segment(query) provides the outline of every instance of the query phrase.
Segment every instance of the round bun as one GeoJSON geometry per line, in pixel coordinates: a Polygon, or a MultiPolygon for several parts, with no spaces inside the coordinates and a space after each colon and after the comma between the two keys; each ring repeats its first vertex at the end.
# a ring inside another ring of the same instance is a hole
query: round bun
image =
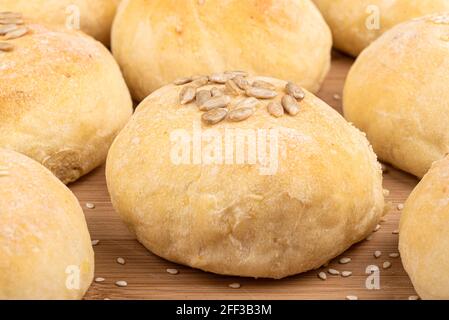
{"type": "Polygon", "coordinates": [[[113,205],[141,243],[157,255],[172,261],[219,274],[254,277],[281,278],[319,267],[371,233],[380,219],[384,205],[381,168],[368,142],[362,133],[347,123],[338,113],[312,94],[289,83],[298,100],[285,95],[286,82],[265,77],[235,78],[234,82],[247,82],[246,95],[229,82],[226,86],[210,82],[206,84],[200,79],[196,82],[179,86],[169,85],[157,90],[141,103],[132,119],[116,139],[108,156],[106,174],[113,205]],[[294,116],[284,114],[278,109],[281,99],[294,116]],[[198,97],[195,102],[190,102],[192,88],[197,90],[198,97]],[[228,112],[227,118],[219,122],[220,114],[228,112]],[[210,89],[214,92],[214,98],[206,98],[210,89]],[[269,99],[258,99],[254,96],[273,97],[269,99]],[[214,109],[221,104],[228,108],[214,109]]]}
{"type": "Polygon", "coordinates": [[[332,43],[330,30],[319,12],[310,0],[273,1],[269,0],[231,0],[227,1],[213,0],[200,1],[196,0],[159,0],[155,1],[137,0],[130,1],[124,0],[119,8],[112,32],[112,50],[121,67],[134,98],[140,101],[153,91],[179,78],[194,74],[202,75],[227,70],[247,70],[256,74],[269,75],[298,82],[306,88],[314,92],[318,90],[330,67],[330,54],[332,43]]]}
{"type": "Polygon", "coordinates": [[[110,145],[118,132],[122,129],[132,113],[132,100],[118,66],[106,48],[96,41],[80,32],[51,29],[40,25],[28,24],[29,32],[22,37],[7,42],[15,47],[11,52],[0,52],[0,147],[17,151],[37,160],[51,170],[65,183],[72,182],[104,162],[110,145]]]}
{"type": "Polygon", "coordinates": [[[88,230],[82,210],[76,198],[52,173],[36,162],[16,152],[0,149],[0,300],[11,299],[81,299],[92,282],[94,270],[94,255],[88,230]]]}
{"type": "Polygon", "coordinates": [[[426,17],[401,24],[389,31],[376,41],[360,55],[347,77],[344,93],[344,111],[346,118],[366,133],[378,156],[385,161],[420,178],[426,173],[434,161],[443,158],[449,151],[449,136],[448,132],[449,114],[448,102],[449,98],[449,20],[449,14],[426,17]]]}
{"type": "Polygon", "coordinates": [[[399,247],[404,267],[409,275],[418,294],[424,299],[449,299],[449,275],[447,271],[449,267],[448,245],[449,241],[449,155],[442,160],[435,162],[430,170],[412,193],[407,201],[401,217],[399,247]]]}
{"type": "Polygon", "coordinates": [[[104,45],[109,46],[110,42],[110,33],[113,20],[118,6],[121,0],[26,0],[0,0],[0,11],[10,11],[23,13],[26,18],[42,23],[54,24],[71,28],[77,28],[79,23],[80,29],[103,43],[104,45]]]}
{"type": "Polygon", "coordinates": [[[429,1],[415,0],[394,0],[390,1],[380,0],[313,0],[320,10],[332,30],[334,41],[334,46],[338,49],[354,56],[356,56],[372,42],[385,32],[400,23],[408,20],[430,14],[449,11],[449,0],[433,0],[429,1]]]}

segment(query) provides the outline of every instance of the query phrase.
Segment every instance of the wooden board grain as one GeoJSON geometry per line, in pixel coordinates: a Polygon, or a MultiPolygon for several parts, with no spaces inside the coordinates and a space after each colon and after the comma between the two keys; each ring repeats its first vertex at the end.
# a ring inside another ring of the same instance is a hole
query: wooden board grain
{"type": "MultiPolygon", "coordinates": [[[[394,206],[379,231],[373,234],[372,239],[356,245],[343,255],[352,258],[351,263],[343,266],[338,263],[338,258],[328,267],[354,272],[349,278],[328,275],[328,280],[322,281],[316,276],[321,269],[281,280],[250,279],[220,276],[173,264],[150,253],[134,239],[114,211],[110,202],[104,176],[104,166],[70,186],[75,193],[84,209],[92,238],[101,242],[94,247],[96,256],[96,277],[102,277],[107,280],[102,283],[93,283],[85,299],[218,299],[222,300],[235,299],[344,299],[348,295],[355,295],[362,299],[405,299],[416,294],[401,264],[400,258],[389,258],[388,254],[397,252],[398,236],[392,232],[398,229],[400,211],[396,208],[398,204],[403,203],[418,181],[413,177],[390,167],[385,175],[384,187],[392,191],[387,200],[392,201],[394,206]],[[364,284],[367,278],[366,269],[368,265],[377,265],[380,269],[380,290],[368,290],[364,284]],[[119,280],[124,280],[128,282],[127,288],[119,288],[114,283],[119,280]],[[168,275],[166,268],[176,268],[181,272],[177,275],[168,275]],[[382,269],[383,261],[389,261],[393,264],[389,270],[382,269]],[[126,265],[120,265],[115,262],[118,257],[125,257],[126,265]],[[242,285],[240,289],[231,289],[228,285],[237,282],[242,285]],[[378,260],[372,254],[379,249],[383,254],[378,260]],[[94,203],[96,207],[88,210],[85,205],[89,202],[94,203]]],[[[345,78],[353,60],[334,52],[332,69],[319,95],[323,100],[341,112],[341,100],[334,95],[341,96],[345,78]]]]}

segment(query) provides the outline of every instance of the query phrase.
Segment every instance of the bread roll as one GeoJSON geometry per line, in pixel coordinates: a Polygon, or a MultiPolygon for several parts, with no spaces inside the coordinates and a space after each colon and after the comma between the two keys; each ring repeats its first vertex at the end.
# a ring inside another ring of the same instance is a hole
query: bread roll
{"type": "MultiPolygon", "coordinates": [[[[233,84],[206,83],[201,80],[180,86],[168,85],[150,95],[137,109],[136,113],[115,141],[108,156],[106,173],[109,192],[114,206],[141,243],[157,255],[172,261],[219,274],[255,277],[281,278],[319,267],[366,237],[374,229],[380,218],[384,205],[381,168],[367,140],[358,130],[348,124],[338,113],[312,94],[290,85],[290,90],[298,99],[284,96],[286,81],[262,77],[236,77],[233,84]],[[246,80],[247,94],[254,98],[244,98],[243,91],[236,90],[235,82],[243,87],[246,80]],[[198,94],[196,102],[192,102],[192,90],[198,94]],[[213,88],[215,97],[211,99],[208,90],[213,88]],[[204,113],[197,108],[196,103],[200,104],[201,110],[212,110],[204,113]],[[228,105],[227,111],[223,108],[213,108],[228,105]],[[285,114],[281,105],[281,101],[285,104],[285,114]],[[180,106],[180,99],[187,104],[180,106]],[[258,100],[254,96],[268,98],[258,100]]],[[[222,77],[232,78],[235,73],[210,77],[218,81],[222,77]]]]}
{"type": "Polygon", "coordinates": [[[348,75],[344,91],[344,111],[346,118],[366,133],[378,156],[385,161],[420,178],[426,173],[434,161],[440,159],[449,152],[449,72],[449,14],[429,16],[401,24],[386,33],[361,54],[348,75]]]}
{"type": "Polygon", "coordinates": [[[449,267],[448,245],[449,241],[449,155],[443,159],[434,163],[432,167],[412,193],[407,201],[401,217],[399,247],[404,267],[409,275],[418,294],[424,299],[449,299],[449,275],[447,271],[449,267]]]}
{"type": "Polygon", "coordinates": [[[449,11],[449,0],[371,0],[313,0],[318,7],[331,28],[333,35],[335,47],[355,57],[372,42],[385,32],[400,23],[415,18],[430,14],[449,11]]]}
{"type": "Polygon", "coordinates": [[[0,147],[15,150],[35,159],[50,169],[65,183],[72,182],[104,162],[109,147],[118,132],[128,120],[132,112],[132,100],[118,66],[111,55],[104,46],[80,32],[49,28],[34,24],[27,24],[28,32],[22,37],[4,42],[15,48],[8,52],[0,51],[0,147]]]}
{"type": "Polygon", "coordinates": [[[112,50],[123,71],[134,98],[140,101],[153,91],[179,78],[194,74],[202,75],[229,70],[248,70],[258,74],[276,76],[298,82],[311,91],[317,91],[329,70],[330,63],[331,33],[322,16],[310,0],[273,1],[269,0],[231,0],[227,1],[215,0],[180,0],[135,0],[131,1],[125,0],[121,5],[114,23],[112,39],[112,50]]]}
{"type": "Polygon", "coordinates": [[[55,24],[67,27],[71,29],[80,27],[82,31],[92,36],[107,46],[110,44],[110,33],[112,24],[116,10],[121,0],[26,0],[0,0],[0,12],[7,11],[22,12],[26,18],[32,19],[36,21],[51,24],[55,24]]]}
{"type": "Polygon", "coordinates": [[[0,149],[0,299],[81,299],[92,282],[94,269],[94,255],[83,212],[75,196],[49,171],[36,162],[16,152],[0,149]]]}

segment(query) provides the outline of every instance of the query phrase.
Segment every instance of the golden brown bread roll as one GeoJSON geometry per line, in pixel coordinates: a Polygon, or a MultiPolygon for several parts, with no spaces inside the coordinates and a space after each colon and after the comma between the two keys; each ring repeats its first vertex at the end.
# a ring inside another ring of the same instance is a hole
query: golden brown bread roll
{"type": "Polygon", "coordinates": [[[422,299],[449,299],[449,275],[447,271],[449,267],[448,247],[449,243],[449,155],[442,160],[435,162],[430,170],[412,193],[407,201],[401,217],[399,247],[404,267],[410,277],[417,292],[422,299]]]}
{"type": "Polygon", "coordinates": [[[16,152],[0,149],[0,299],[81,299],[92,282],[94,270],[94,255],[83,212],[76,198],[52,173],[36,162],[16,152]]]}
{"type": "Polygon", "coordinates": [[[116,62],[106,48],[96,41],[80,32],[46,27],[34,24],[19,26],[19,30],[25,28],[26,33],[22,37],[0,42],[13,47],[11,51],[0,51],[0,147],[18,151],[42,163],[66,183],[72,182],[104,162],[109,147],[118,132],[128,120],[132,112],[132,103],[130,95],[116,62]]]}
{"type": "Polygon", "coordinates": [[[116,10],[121,0],[0,0],[0,12],[7,11],[22,12],[26,18],[31,19],[37,22],[77,28],[79,23],[81,30],[97,39],[107,46],[110,44],[110,33],[112,24],[116,10]]]}
{"type": "Polygon", "coordinates": [[[289,96],[285,95],[287,82],[264,77],[244,77],[242,72],[212,75],[210,80],[199,78],[192,82],[188,79],[177,82],[187,84],[166,86],[156,91],[141,103],[132,119],[118,136],[109,152],[106,172],[109,191],[115,208],[142,244],[160,257],[207,271],[222,274],[255,277],[281,278],[319,267],[368,235],[379,221],[384,205],[381,168],[366,138],[321,100],[293,84],[289,84],[289,96]]]}
{"type": "Polygon", "coordinates": [[[347,78],[344,91],[344,111],[346,118],[366,133],[379,158],[421,178],[426,173],[433,162],[442,158],[449,152],[449,110],[448,106],[449,94],[449,14],[429,16],[400,24],[385,34],[364,51],[353,66],[347,78]]]}
{"type": "Polygon", "coordinates": [[[298,82],[311,91],[317,91],[330,67],[331,33],[322,16],[310,0],[275,1],[271,0],[232,0],[223,2],[219,0],[157,0],[151,1],[141,0],[125,1],[121,5],[113,26],[112,43],[112,50],[121,67],[134,98],[140,101],[153,91],[168,83],[186,75],[197,74],[201,75],[228,70],[248,70],[258,74],[275,76],[298,82]]]}
{"type": "Polygon", "coordinates": [[[449,0],[356,0],[313,0],[320,10],[332,30],[335,47],[354,56],[359,55],[361,51],[385,32],[400,23],[410,19],[435,13],[444,12],[449,12],[449,0]]]}

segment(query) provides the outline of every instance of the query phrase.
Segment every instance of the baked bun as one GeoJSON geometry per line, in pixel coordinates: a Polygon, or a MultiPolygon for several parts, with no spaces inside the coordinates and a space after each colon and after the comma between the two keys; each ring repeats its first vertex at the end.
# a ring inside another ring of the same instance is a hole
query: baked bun
{"type": "Polygon", "coordinates": [[[132,119],[116,139],[108,155],[106,174],[113,205],[141,243],[157,255],[172,261],[219,274],[254,277],[281,278],[319,267],[367,236],[374,229],[380,218],[383,208],[382,172],[376,157],[363,134],[346,122],[338,113],[312,94],[290,83],[289,88],[290,95],[285,95],[286,81],[262,77],[244,77],[240,72],[211,76],[209,81],[200,78],[184,85],[168,85],[156,91],[141,103],[132,119]],[[234,77],[224,85],[216,82],[234,77]],[[191,98],[196,90],[198,98],[191,98]]]}
{"type": "Polygon", "coordinates": [[[19,31],[25,28],[26,34],[19,38],[1,42],[13,47],[8,52],[0,51],[0,147],[16,150],[32,158],[45,165],[65,183],[72,182],[104,162],[109,147],[118,132],[128,120],[132,112],[132,100],[118,66],[106,48],[96,41],[80,32],[49,28],[34,24],[19,27],[19,31]]]}
{"type": "Polygon", "coordinates": [[[449,72],[449,14],[425,17],[400,24],[382,36],[361,54],[348,75],[344,91],[344,113],[346,118],[366,133],[378,156],[385,161],[420,178],[426,173],[434,161],[443,158],[449,151],[449,72]]]}
{"type": "Polygon", "coordinates": [[[112,50],[121,67],[134,98],[139,101],[155,90],[187,74],[207,74],[229,70],[248,70],[256,74],[271,75],[295,81],[314,92],[318,90],[330,67],[330,54],[332,43],[330,30],[319,12],[310,0],[273,1],[269,0],[208,0],[204,1],[192,0],[155,0],[151,1],[141,0],[128,1],[124,0],[119,8],[112,32],[112,50]]]}
{"type": "Polygon", "coordinates": [[[26,0],[0,0],[0,12],[5,11],[22,12],[26,18],[42,23],[54,24],[71,28],[76,28],[80,27],[82,31],[92,36],[107,46],[110,44],[110,33],[113,20],[118,6],[121,0],[26,0]]]}
{"type": "Polygon", "coordinates": [[[449,0],[433,0],[429,1],[415,0],[348,0],[313,0],[320,10],[332,30],[334,41],[334,45],[336,48],[354,56],[356,56],[372,42],[385,32],[400,23],[410,19],[436,13],[449,11],[449,0]]]}
{"type": "Polygon", "coordinates": [[[449,154],[447,157],[434,163],[432,167],[412,193],[407,201],[401,217],[399,247],[404,267],[409,275],[418,294],[424,299],[449,299],[449,275],[447,271],[449,267],[448,245],[449,241],[449,154]]]}
{"type": "Polygon", "coordinates": [[[11,299],[81,299],[92,282],[94,269],[94,255],[89,234],[82,209],[74,195],[49,171],[36,162],[16,152],[0,149],[0,300],[11,299]]]}

